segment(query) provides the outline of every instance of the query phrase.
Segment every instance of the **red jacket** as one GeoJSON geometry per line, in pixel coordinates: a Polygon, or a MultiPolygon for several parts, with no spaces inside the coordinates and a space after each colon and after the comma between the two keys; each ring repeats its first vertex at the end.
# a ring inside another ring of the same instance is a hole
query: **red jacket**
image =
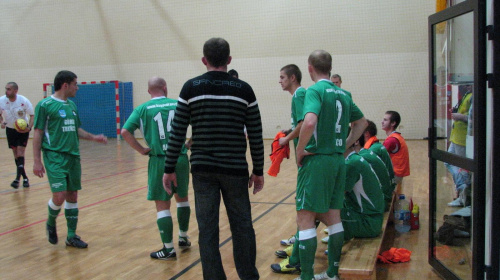
{"type": "Polygon", "coordinates": [[[289,160],[290,152],[290,148],[288,142],[287,144],[280,147],[279,143],[279,139],[286,136],[286,134],[280,131],[276,135],[272,143],[272,151],[270,155],[271,162],[272,162],[270,167],[267,173],[271,176],[276,177],[280,170],[280,165],[282,161],[285,157],[289,160]]]}

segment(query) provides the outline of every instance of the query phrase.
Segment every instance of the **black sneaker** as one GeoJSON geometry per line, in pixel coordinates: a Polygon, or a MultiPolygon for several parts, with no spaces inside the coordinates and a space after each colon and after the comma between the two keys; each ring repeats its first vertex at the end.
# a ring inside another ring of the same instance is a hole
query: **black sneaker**
{"type": "Polygon", "coordinates": [[[48,241],[52,244],[57,244],[58,242],[58,238],[55,226],[51,226],[47,224],[46,225],[46,231],[48,239],[48,241]]]}
{"type": "Polygon", "coordinates": [[[16,189],[19,187],[19,180],[18,179],[14,180],[11,184],[11,188],[12,186],[15,190],[16,189]]]}
{"type": "Polygon", "coordinates": [[[188,237],[179,237],[179,241],[178,244],[181,249],[185,249],[190,247],[191,246],[191,242],[188,239],[188,237]]]}
{"type": "Polygon", "coordinates": [[[88,244],[86,242],[82,241],[80,237],[77,235],[74,236],[74,237],[68,240],[67,238],[66,241],[66,246],[69,246],[77,248],[87,248],[88,246],[88,244]]]}
{"type": "Polygon", "coordinates": [[[167,252],[165,248],[162,248],[161,250],[154,252],[153,251],[150,255],[150,257],[155,259],[166,260],[176,258],[176,253],[174,249],[173,249],[169,252],[167,252]]]}
{"type": "Polygon", "coordinates": [[[27,178],[23,180],[23,187],[25,188],[29,188],[30,186],[29,181],[27,178]]]}

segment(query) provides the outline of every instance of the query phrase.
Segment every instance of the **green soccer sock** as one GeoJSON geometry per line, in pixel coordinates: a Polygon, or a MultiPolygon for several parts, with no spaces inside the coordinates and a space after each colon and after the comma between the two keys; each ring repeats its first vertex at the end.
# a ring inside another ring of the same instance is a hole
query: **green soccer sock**
{"type": "Polygon", "coordinates": [[[184,202],[177,203],[177,216],[179,227],[180,237],[187,237],[187,232],[189,228],[189,223],[190,219],[191,209],[188,201],[184,202]]]}
{"type": "Polygon", "coordinates": [[[328,251],[328,267],[327,274],[329,277],[333,277],[338,274],[339,269],[339,265],[341,254],[342,248],[344,241],[344,230],[341,222],[328,227],[329,232],[328,251]]]}
{"type": "Polygon", "coordinates": [[[47,224],[54,227],[56,226],[56,219],[59,214],[61,210],[61,206],[59,206],[55,205],[52,201],[52,199],[50,199],[48,203],[48,215],[47,224]]]}
{"type": "Polygon", "coordinates": [[[74,237],[76,233],[76,231],[78,220],[78,216],[79,212],[78,205],[77,203],[72,203],[66,202],[65,205],[65,215],[67,223],[68,233],[67,238],[68,240],[74,237]]]}
{"type": "Polygon", "coordinates": [[[314,279],[314,263],[317,246],[317,242],[316,229],[314,228],[303,230],[304,231],[299,231],[299,238],[300,242],[299,249],[300,260],[301,270],[301,279],[314,279]]]}
{"type": "Polygon", "coordinates": [[[289,264],[292,265],[296,265],[300,263],[299,251],[299,247],[300,243],[298,236],[299,234],[298,230],[295,236],[295,241],[293,245],[293,248],[292,253],[289,259],[289,264]]]}
{"type": "Polygon", "coordinates": [[[164,210],[157,212],[157,223],[161,238],[162,241],[164,245],[167,249],[169,252],[173,247],[173,241],[172,243],[173,235],[173,224],[171,214],[172,213],[168,210],[164,210]]]}

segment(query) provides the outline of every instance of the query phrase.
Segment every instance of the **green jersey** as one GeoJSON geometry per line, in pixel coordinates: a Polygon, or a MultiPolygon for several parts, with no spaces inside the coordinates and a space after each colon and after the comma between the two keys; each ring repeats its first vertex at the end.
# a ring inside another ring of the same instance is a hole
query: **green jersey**
{"type": "Polygon", "coordinates": [[[364,116],[360,109],[356,106],[347,92],[336,86],[330,80],[322,79],[307,89],[303,110],[304,116],[308,113],[313,113],[317,115],[318,121],[314,133],[306,147],[307,152],[319,154],[331,154],[338,153],[343,154],[345,150],[345,141],[348,135],[349,123],[360,119],[364,116]]]}
{"type": "Polygon", "coordinates": [[[345,207],[357,212],[369,215],[372,214],[380,214],[384,212],[385,206],[384,196],[382,191],[382,187],[375,172],[367,161],[357,153],[353,152],[345,158],[346,168],[345,203],[345,207]]]}
{"type": "MultiPolygon", "coordinates": [[[[132,134],[136,129],[140,129],[147,144],[150,149],[149,155],[154,156],[164,156],[167,149],[167,145],[177,104],[177,100],[164,97],[156,97],[142,104],[135,108],[123,127],[132,134]]],[[[186,154],[187,150],[183,145],[183,147],[180,154],[186,154]]]]}
{"type": "MultiPolygon", "coordinates": [[[[297,126],[303,119],[304,115],[303,114],[303,110],[304,102],[306,91],[303,87],[299,87],[294,93],[292,98],[291,109],[291,120],[292,130],[294,130],[297,126]]],[[[294,139],[293,139],[295,147],[297,147],[298,141],[298,137],[294,139]]]]}
{"type": "Polygon", "coordinates": [[[395,176],[393,168],[392,161],[389,154],[387,150],[383,144],[379,142],[375,142],[370,146],[369,150],[373,151],[376,155],[377,154],[384,163],[389,173],[390,181],[391,179],[391,184],[393,184],[393,190],[395,186],[395,182],[394,178],[395,176]]]}
{"type": "Polygon", "coordinates": [[[36,106],[35,113],[34,127],[44,131],[44,135],[42,141],[42,150],[49,150],[79,156],[79,143],[78,130],[81,124],[78,114],[77,108],[74,102],[70,100],[62,100],[51,96],[40,101],[36,106]]]}
{"type": "Polygon", "coordinates": [[[379,156],[372,151],[365,149],[361,149],[358,154],[363,157],[371,166],[375,172],[378,178],[381,185],[385,200],[388,201],[392,200],[392,195],[394,188],[391,180],[389,174],[388,170],[386,166],[379,156]]]}

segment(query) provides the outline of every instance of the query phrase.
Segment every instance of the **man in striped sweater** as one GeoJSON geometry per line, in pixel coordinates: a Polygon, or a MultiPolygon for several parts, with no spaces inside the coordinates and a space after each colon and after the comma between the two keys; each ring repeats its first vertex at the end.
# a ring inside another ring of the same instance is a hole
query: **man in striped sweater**
{"type": "Polygon", "coordinates": [[[256,257],[256,248],[255,233],[253,228],[248,188],[254,187],[253,194],[262,190],[264,183],[263,171],[264,153],[260,112],[253,89],[245,82],[230,76],[227,72],[227,66],[231,61],[229,44],[223,38],[212,38],[204,43],[202,61],[209,71],[202,75],[189,80],[185,83],[180,93],[167,148],[163,181],[165,189],[168,193],[172,193],[172,185],[177,185],[175,173],[176,163],[185,139],[188,125],[192,125],[191,168],[195,200],[196,215],[199,227],[199,245],[204,279],[226,279],[219,249],[219,217],[220,197],[223,197],[233,238],[233,252],[236,269],[240,279],[259,279],[259,274],[255,265],[256,257]],[[247,129],[253,168],[250,177],[246,157],[247,143],[244,132],[244,125],[247,129]]]}

